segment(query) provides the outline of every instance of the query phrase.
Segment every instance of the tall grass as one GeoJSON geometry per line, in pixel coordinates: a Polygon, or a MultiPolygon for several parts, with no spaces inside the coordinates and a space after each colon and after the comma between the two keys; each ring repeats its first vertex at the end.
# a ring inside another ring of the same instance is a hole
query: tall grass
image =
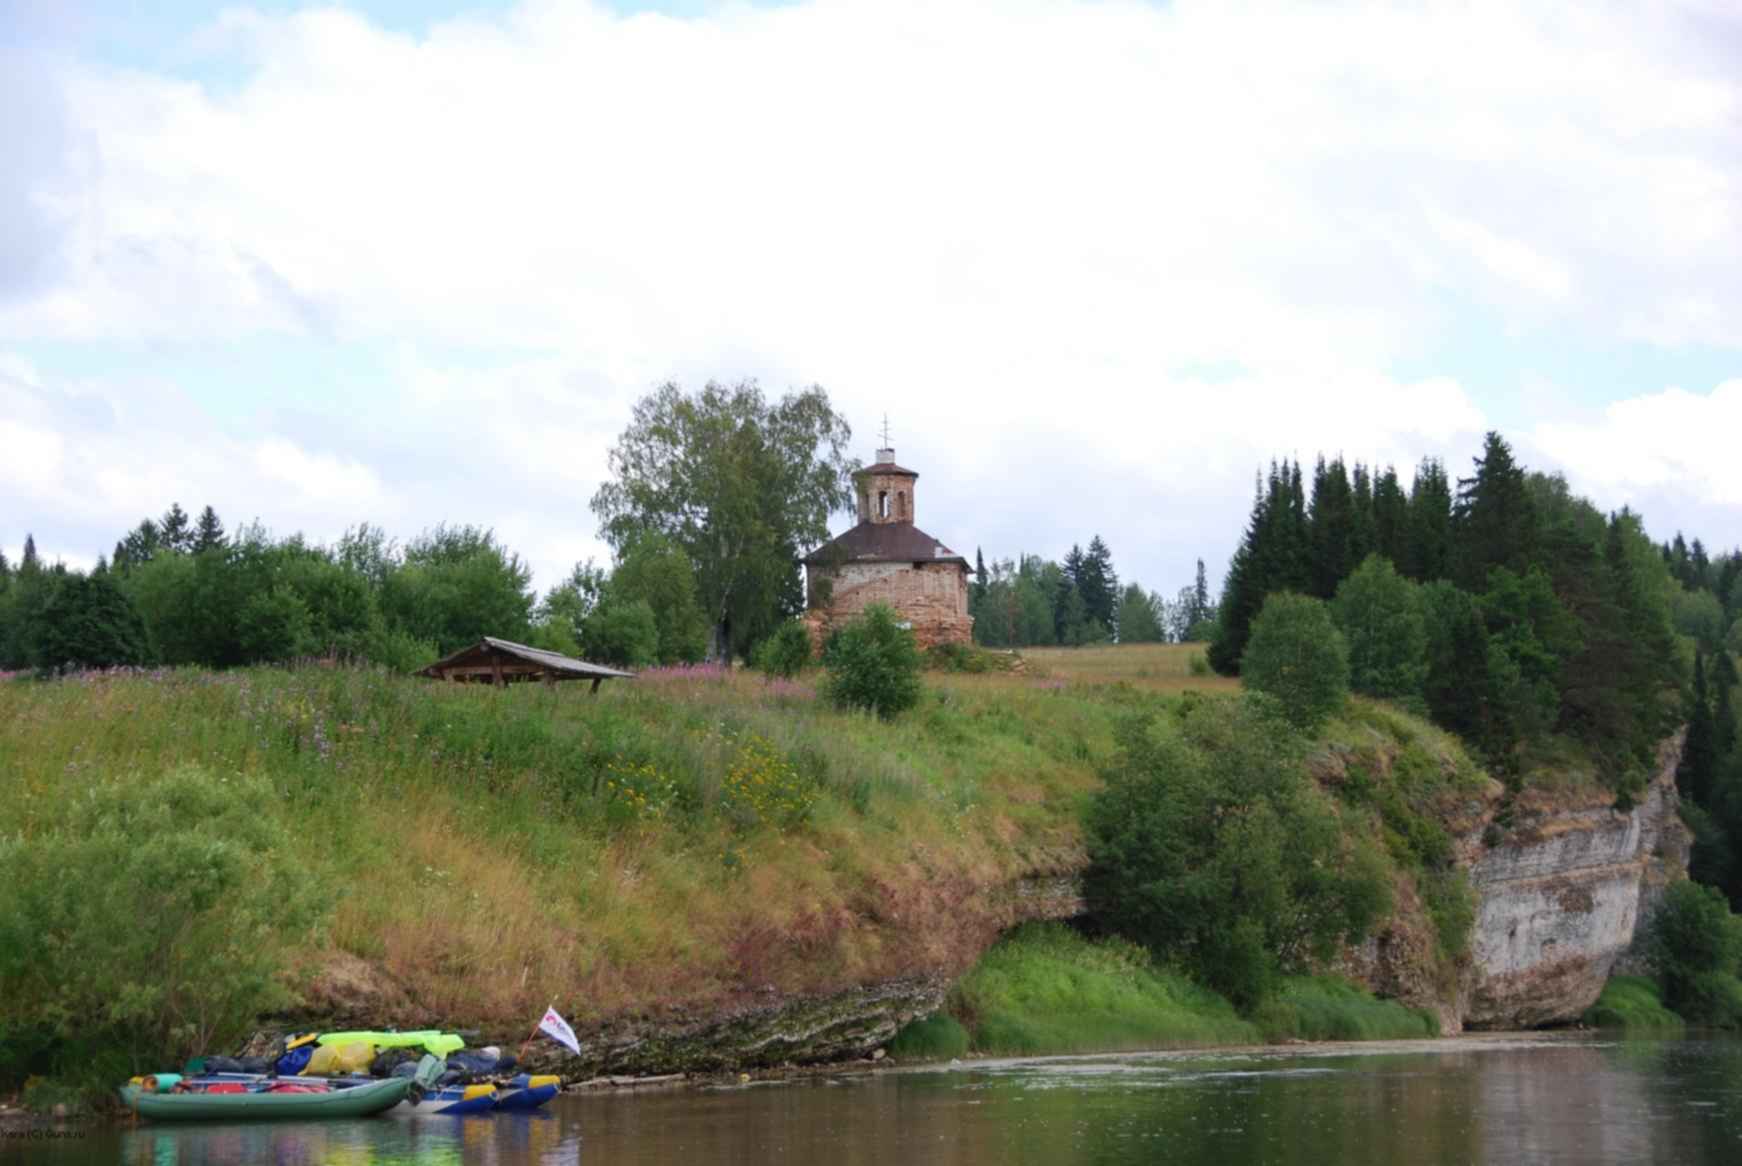
{"type": "Polygon", "coordinates": [[[1685,1029],[1685,1022],[1681,1017],[1664,1006],[1658,985],[1648,976],[1616,976],[1607,981],[1599,998],[1585,1014],[1582,1019],[1585,1024],[1595,1027],[1622,1030],[1629,1034],[1678,1034],[1685,1029]]]}
{"type": "MultiPolygon", "coordinates": [[[[589,694],[581,686],[453,687],[364,669],[310,667],[211,673],[190,670],[91,674],[53,682],[0,684],[0,836],[30,837],[52,826],[55,806],[87,789],[120,788],[186,764],[259,782],[259,811],[286,830],[293,864],[333,888],[329,954],[307,953],[318,970],[357,960],[397,998],[453,1024],[506,1028],[555,999],[582,1016],[706,1001],[752,984],[810,991],[907,971],[917,950],[933,961],[967,961],[949,945],[971,942],[951,919],[1021,873],[1068,869],[1080,859],[1075,807],[1111,748],[1114,704],[1024,691],[931,688],[920,707],[893,724],[823,708],[804,681],[779,685],[719,669],[663,670],[589,694]],[[623,793],[625,778],[660,795],[645,805],[623,793]],[[772,802],[752,794],[770,773],[784,791],[772,802]]],[[[301,982],[308,1009],[341,1005],[324,972],[301,982]]]]}
{"type": "Polygon", "coordinates": [[[1255,1008],[1253,1019],[1269,1042],[1292,1039],[1352,1041],[1432,1037],[1440,1035],[1438,1020],[1430,1013],[1389,1000],[1380,1000],[1365,990],[1335,977],[1317,976],[1290,979],[1279,994],[1255,1008]]]}
{"type": "Polygon", "coordinates": [[[1259,1031],[1237,1015],[1225,999],[1177,974],[1153,967],[1141,948],[1119,940],[1090,941],[1060,924],[1031,924],[1016,930],[991,948],[956,990],[951,1010],[968,1024],[975,1052],[1013,1055],[1121,1050],[1176,1045],[1253,1043],[1259,1031]]]}

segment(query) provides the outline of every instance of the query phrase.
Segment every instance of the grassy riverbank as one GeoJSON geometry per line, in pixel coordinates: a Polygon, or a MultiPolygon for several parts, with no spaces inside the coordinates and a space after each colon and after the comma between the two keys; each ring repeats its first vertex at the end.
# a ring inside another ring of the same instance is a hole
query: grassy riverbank
{"type": "Polygon", "coordinates": [[[970,1053],[1013,1056],[1200,1046],[1245,1045],[1294,1039],[1327,1040],[1408,1039],[1438,1035],[1438,1024],[1431,1015],[1384,1000],[1336,978],[1300,977],[1288,980],[1279,994],[1244,1017],[1227,1000],[1177,973],[1155,966],[1142,949],[1118,939],[1091,940],[1059,924],[1031,924],[1016,930],[989,950],[951,995],[946,1013],[911,1025],[891,1047],[897,1056],[931,1060],[970,1053]]]}
{"type": "MultiPolygon", "coordinates": [[[[656,670],[602,690],[445,686],[366,670],[321,667],[111,674],[0,684],[0,871],[12,882],[0,934],[0,1076],[61,1071],[90,1051],[70,1034],[122,1034],[154,1062],[233,1035],[248,1007],[387,1024],[439,1023],[508,1032],[553,1002],[576,1022],[704,1009],[767,994],[819,993],[892,976],[963,974],[1012,914],[1007,888],[1022,875],[1072,872],[1083,861],[1078,819],[1124,716],[1230,683],[1192,675],[1189,646],[1034,654],[1028,674],[928,675],[922,705],[893,723],[824,708],[811,685],[711,669],[656,670]],[[248,912],[225,925],[175,926],[212,902],[248,912]],[[223,980],[225,1011],[179,988],[223,980]],[[276,969],[270,991],[243,973],[259,965],[276,969]],[[107,934],[141,935],[140,944],[105,944],[107,934]]],[[[1323,1028],[1314,989],[1298,988],[1290,1014],[1239,1020],[1186,982],[1136,969],[1129,949],[1063,950],[1053,940],[992,957],[965,985],[988,1046],[1002,1050],[1238,1040],[1323,1028]],[[1093,1006],[1079,1031],[1049,1029],[1044,1015],[1074,983],[1093,1006]]],[[[1417,884],[1432,913],[1440,840],[1432,813],[1484,780],[1449,738],[1403,715],[1359,700],[1327,729],[1314,766],[1353,827],[1383,832],[1402,882],[1417,884]]],[[[1447,951],[1460,941],[1455,886],[1445,889],[1447,951]]]]}

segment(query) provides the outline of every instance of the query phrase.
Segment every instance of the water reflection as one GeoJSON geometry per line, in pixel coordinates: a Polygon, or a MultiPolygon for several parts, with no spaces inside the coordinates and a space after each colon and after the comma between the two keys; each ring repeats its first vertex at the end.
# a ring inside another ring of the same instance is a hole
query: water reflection
{"type": "Polygon", "coordinates": [[[1231,1054],[1169,1054],[984,1062],[961,1067],[808,1080],[799,1084],[560,1098],[547,1114],[482,1118],[120,1129],[39,1150],[32,1160],[191,1166],[238,1162],[302,1164],[479,1163],[485,1164],[672,1163],[694,1166],[752,1162],[821,1163],[832,1166],[902,1163],[994,1164],[1279,1163],[1622,1162],[1733,1163],[1742,1160],[1742,1042],[1688,1041],[1630,1044],[1584,1040],[1454,1041],[1231,1054]]]}

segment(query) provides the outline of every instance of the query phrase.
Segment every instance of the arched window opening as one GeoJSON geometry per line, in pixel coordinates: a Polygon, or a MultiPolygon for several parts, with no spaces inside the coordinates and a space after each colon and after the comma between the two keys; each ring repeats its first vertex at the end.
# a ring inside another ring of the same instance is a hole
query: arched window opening
{"type": "Polygon", "coordinates": [[[887,491],[879,491],[878,498],[878,516],[885,519],[889,517],[889,499],[887,491]]]}

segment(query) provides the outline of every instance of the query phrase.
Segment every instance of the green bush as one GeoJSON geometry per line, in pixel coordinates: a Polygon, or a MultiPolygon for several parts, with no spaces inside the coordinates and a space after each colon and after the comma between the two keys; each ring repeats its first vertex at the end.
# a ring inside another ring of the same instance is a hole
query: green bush
{"type": "Polygon", "coordinates": [[[753,655],[753,664],[768,677],[793,678],[812,661],[812,649],[809,631],[803,623],[797,620],[787,620],[758,646],[753,655]]]}
{"type": "Polygon", "coordinates": [[[1654,1032],[1674,1033],[1685,1029],[1685,1024],[1681,1017],[1664,1007],[1658,985],[1649,978],[1641,976],[1615,976],[1606,983],[1598,1000],[1582,1017],[1582,1022],[1593,1027],[1622,1029],[1631,1033],[1654,1032]]]}
{"type": "Polygon", "coordinates": [[[955,1018],[944,1014],[937,1014],[910,1023],[902,1028],[888,1044],[889,1055],[906,1060],[945,1060],[959,1057],[967,1052],[969,1045],[969,1033],[955,1018]]]}
{"type": "Polygon", "coordinates": [[[93,1078],[92,1087],[111,1086],[115,1075],[179,1064],[184,1057],[227,1046],[246,1033],[259,1015],[291,1002],[282,977],[286,956],[323,921],[328,902],[265,806],[276,795],[264,781],[185,767],[132,783],[70,791],[49,822],[30,834],[0,841],[0,996],[0,1072],[93,1078]]]}
{"type": "Polygon", "coordinates": [[[831,637],[823,655],[828,675],[821,692],[836,707],[869,710],[886,720],[914,706],[919,698],[922,660],[911,630],[900,625],[892,608],[875,603],[831,637]]]}
{"type": "Polygon", "coordinates": [[[1284,720],[1272,701],[1252,694],[1242,698],[1184,701],[1169,715],[1128,720],[1120,729],[1121,753],[1087,808],[1086,830],[1090,863],[1084,881],[1090,911],[1115,931],[1150,948],[1161,959],[1176,961],[1245,1008],[1270,994],[1283,972],[1304,971],[1313,959],[1327,957],[1343,939],[1357,939],[1390,910],[1391,882],[1384,858],[1359,834],[1346,837],[1336,809],[1309,778],[1303,765],[1305,742],[1284,720]]]}
{"type": "Polygon", "coordinates": [[[1727,902],[1718,890],[1685,880],[1670,885],[1650,925],[1647,938],[1648,951],[1663,984],[1668,1005],[1688,1021],[1724,1027],[1742,1027],[1742,987],[1735,979],[1742,956],[1742,921],[1731,915],[1727,902]]]}
{"type": "Polygon", "coordinates": [[[982,674],[997,671],[1009,671],[1014,657],[1008,654],[993,653],[977,646],[955,643],[937,643],[925,651],[925,663],[928,668],[938,671],[969,674],[982,674]]]}
{"type": "Polygon", "coordinates": [[[1342,634],[1338,631],[1324,602],[1288,592],[1269,595],[1253,626],[1239,669],[1247,688],[1276,698],[1295,727],[1313,732],[1344,704],[1349,690],[1349,652],[1342,634]]]}

